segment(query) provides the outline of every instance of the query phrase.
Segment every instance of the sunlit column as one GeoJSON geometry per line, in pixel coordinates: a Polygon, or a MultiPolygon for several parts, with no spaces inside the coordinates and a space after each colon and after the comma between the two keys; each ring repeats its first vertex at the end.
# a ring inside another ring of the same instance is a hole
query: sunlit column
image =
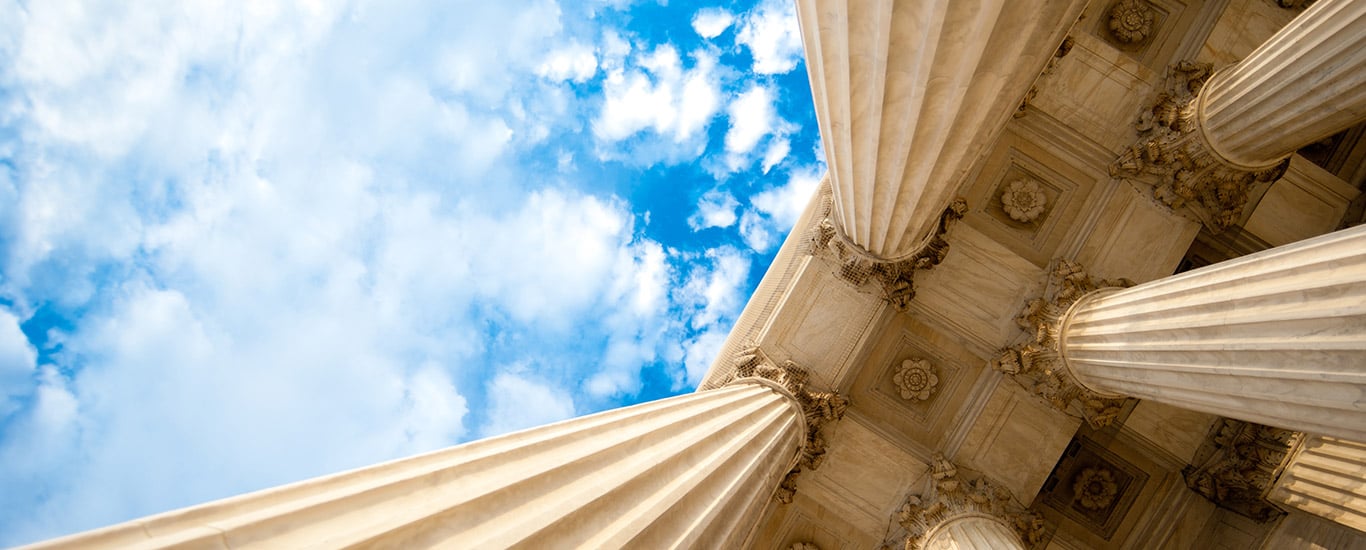
{"type": "Polygon", "coordinates": [[[1366,467],[1366,443],[1330,437],[1310,435],[1305,437],[1298,448],[1294,449],[1280,476],[1272,485],[1266,496],[1267,500],[1315,515],[1366,533],[1366,467]]]}
{"type": "Polygon", "coordinates": [[[834,191],[834,213],[841,236],[873,259],[891,261],[906,259],[926,242],[974,159],[995,139],[1083,9],[1086,0],[931,0],[899,1],[797,0],[811,86],[834,191]]]}
{"type": "Polygon", "coordinates": [[[782,385],[747,377],[724,387],[601,413],[356,470],[274,488],[38,544],[37,548],[214,546],[276,548],[377,546],[404,548],[441,546],[467,548],[677,548],[739,548],[783,479],[798,460],[806,435],[806,422],[797,400],[782,385]]]}
{"type": "Polygon", "coordinates": [[[1085,387],[1101,395],[1137,397],[1250,422],[1361,441],[1366,439],[1366,225],[1302,241],[1125,289],[1104,289],[1082,297],[1061,320],[1058,349],[1069,372],[1085,387]]]}

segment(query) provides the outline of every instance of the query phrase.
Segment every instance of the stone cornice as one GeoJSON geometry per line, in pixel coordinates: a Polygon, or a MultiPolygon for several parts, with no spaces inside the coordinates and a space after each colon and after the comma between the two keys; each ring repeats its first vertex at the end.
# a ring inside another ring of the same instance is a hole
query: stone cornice
{"type": "Polygon", "coordinates": [[[1043,296],[1030,300],[1016,318],[1016,323],[1027,335],[1023,342],[1002,350],[999,356],[990,363],[991,367],[1010,376],[1058,410],[1078,413],[1096,428],[1107,426],[1117,418],[1124,404],[1124,396],[1102,392],[1086,387],[1071,371],[1066,362],[1065,351],[1061,346],[1061,335],[1070,313],[1079,305],[1108,291],[1134,285],[1129,279],[1108,280],[1091,277],[1079,264],[1066,260],[1056,260],[1043,296]]]}

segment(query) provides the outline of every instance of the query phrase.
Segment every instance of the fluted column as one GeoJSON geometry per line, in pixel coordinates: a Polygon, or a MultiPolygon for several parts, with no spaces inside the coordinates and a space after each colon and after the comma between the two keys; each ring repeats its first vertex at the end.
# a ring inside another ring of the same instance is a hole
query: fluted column
{"type": "Polygon", "coordinates": [[[1240,62],[1215,73],[1200,92],[1198,124],[1203,135],[1213,152],[1227,163],[1255,170],[1279,163],[1296,150],[1349,127],[1366,118],[1366,3],[1358,0],[1319,0],[1240,62]]]}
{"type": "Polygon", "coordinates": [[[983,474],[962,471],[940,454],[936,454],[931,465],[928,487],[917,495],[910,495],[895,519],[906,532],[905,550],[1023,550],[1025,539],[1034,547],[1041,542],[1044,524],[1038,515],[1026,510],[1016,502],[1010,491],[983,474]]]}
{"type": "Polygon", "coordinates": [[[924,546],[925,550],[1024,550],[1019,536],[1013,528],[997,517],[984,514],[971,514],[955,517],[943,523],[928,535],[924,546]]]}
{"type": "Polygon", "coordinates": [[[1366,532],[1366,461],[1366,443],[1323,436],[1312,435],[1306,437],[1292,453],[1280,476],[1272,485],[1266,496],[1267,500],[1290,507],[1366,532]]]}
{"type": "Polygon", "coordinates": [[[834,191],[835,217],[841,236],[873,259],[892,261],[907,259],[928,241],[938,220],[975,157],[996,138],[1085,5],[1085,0],[938,0],[897,1],[797,0],[810,81],[834,191]]]}
{"type": "Polygon", "coordinates": [[[1167,81],[1155,104],[1137,121],[1138,139],[1110,166],[1111,175],[1153,184],[1155,197],[1173,208],[1192,213],[1215,233],[1242,223],[1247,204],[1256,192],[1280,178],[1292,152],[1366,119],[1366,2],[1355,0],[1320,0],[1238,63],[1214,72],[1209,64],[1180,61],[1169,68],[1167,81]]]}
{"type": "Polygon", "coordinates": [[[378,546],[401,548],[444,546],[470,548],[546,547],[733,548],[741,545],[786,473],[795,465],[807,433],[801,406],[782,385],[749,377],[719,389],[685,395],[553,424],[421,455],[154,516],[37,545],[41,548],[212,546],[280,548],[378,546]]]}
{"type": "Polygon", "coordinates": [[[1059,330],[1059,352],[1068,370],[1083,386],[1103,396],[1131,396],[1266,425],[1366,441],[1366,225],[1279,247],[1126,289],[1103,289],[1084,296],[1063,316],[1059,330]]]}

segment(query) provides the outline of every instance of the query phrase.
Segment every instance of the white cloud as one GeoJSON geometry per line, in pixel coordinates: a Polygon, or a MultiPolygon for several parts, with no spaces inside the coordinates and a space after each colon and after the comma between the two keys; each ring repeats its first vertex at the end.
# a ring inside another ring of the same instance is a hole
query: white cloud
{"type": "Polygon", "coordinates": [[[555,81],[573,80],[575,82],[585,82],[596,74],[598,64],[592,48],[574,43],[551,52],[536,70],[539,75],[555,81]]]}
{"type": "Polygon", "coordinates": [[[757,146],[761,139],[773,131],[776,115],[773,105],[773,92],[764,86],[754,85],[735,98],[728,107],[730,127],[725,137],[725,148],[728,153],[739,155],[747,154],[757,146]]]}
{"type": "Polygon", "coordinates": [[[724,228],[732,226],[737,220],[736,211],[740,203],[729,193],[718,190],[712,190],[703,194],[699,199],[696,212],[688,218],[689,225],[695,232],[706,228],[717,227],[724,228]]]}
{"type": "Polygon", "coordinates": [[[762,165],[763,174],[767,174],[772,168],[785,159],[790,151],[790,143],[788,139],[779,137],[771,140],[764,154],[762,165]]]}
{"type": "Polygon", "coordinates": [[[748,47],[753,58],[753,71],[760,74],[777,74],[786,73],[794,69],[802,57],[802,46],[798,23],[796,18],[794,2],[783,0],[766,0],[761,5],[744,16],[736,38],[737,42],[748,47]]]}
{"type": "Polygon", "coordinates": [[[787,183],[761,192],[751,197],[750,202],[753,208],[744,212],[741,216],[739,229],[743,240],[753,249],[759,252],[766,252],[781,242],[783,236],[790,232],[813,195],[821,180],[820,167],[808,170],[800,170],[791,174],[787,183]]]}
{"type": "Polygon", "coordinates": [[[704,138],[703,131],[719,109],[720,98],[718,77],[715,73],[715,56],[704,52],[694,52],[695,63],[691,69],[684,70],[680,56],[674,46],[665,44],[646,54],[636,56],[632,67],[609,71],[603,86],[604,103],[598,117],[593,122],[594,133],[599,139],[611,142],[619,141],[648,129],[676,144],[704,138]]]}
{"type": "Polygon", "coordinates": [[[37,355],[35,349],[21,330],[19,319],[3,307],[0,307],[0,420],[5,418],[19,406],[10,400],[29,394],[35,385],[34,373],[36,366],[37,355]]]}
{"type": "Polygon", "coordinates": [[[694,333],[682,343],[682,359],[685,365],[679,382],[694,386],[699,383],[720,349],[735,319],[744,305],[745,296],[742,291],[746,284],[750,268],[748,255],[728,246],[708,250],[705,254],[711,265],[695,269],[677,291],[679,302],[696,309],[688,322],[694,333]]]}
{"type": "Polygon", "coordinates": [[[481,437],[493,436],[570,418],[576,413],[572,397],[565,392],[544,383],[515,374],[505,372],[497,374],[489,384],[487,391],[490,397],[489,421],[481,430],[481,437]]]}
{"type": "Polygon", "coordinates": [[[728,11],[722,8],[704,8],[696,13],[691,21],[692,27],[699,36],[708,39],[712,39],[723,33],[734,22],[734,16],[728,11]]]}

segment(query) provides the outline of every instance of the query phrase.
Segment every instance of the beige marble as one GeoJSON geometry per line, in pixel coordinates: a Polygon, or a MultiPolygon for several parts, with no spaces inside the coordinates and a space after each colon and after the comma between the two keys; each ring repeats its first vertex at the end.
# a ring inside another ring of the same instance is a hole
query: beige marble
{"type": "Polygon", "coordinates": [[[1225,162],[1238,167],[1263,167],[1275,164],[1299,148],[1354,125],[1366,117],[1366,11],[1366,2],[1351,0],[1319,0],[1237,64],[1216,72],[1202,89],[1197,101],[1199,133],[1213,152],[1225,162]]]}
{"type": "Polygon", "coordinates": [[[1347,210],[1349,204],[1360,192],[1357,188],[1300,156],[1293,155],[1285,175],[1271,186],[1257,204],[1244,226],[1245,230],[1273,246],[1279,246],[1330,232],[1335,229],[1347,210]]]}
{"type": "Polygon", "coordinates": [[[1359,532],[1308,514],[1300,513],[1292,510],[1271,532],[1261,547],[1262,550],[1366,550],[1366,536],[1359,532]]]}
{"type": "Polygon", "coordinates": [[[978,471],[987,472],[1020,499],[1027,507],[1044,483],[1082,421],[1055,410],[1012,381],[1002,379],[981,412],[976,418],[956,456],[956,462],[978,471]]]}
{"type": "Polygon", "coordinates": [[[925,478],[928,468],[922,460],[899,448],[867,427],[858,417],[851,414],[838,424],[828,442],[831,449],[820,468],[802,474],[798,481],[798,493],[818,499],[825,507],[864,531],[875,532],[883,528],[888,520],[900,507],[907,492],[925,478]]]}
{"type": "Polygon", "coordinates": [[[1084,265],[1089,273],[1100,278],[1128,278],[1137,282],[1145,282],[1168,276],[1173,273],[1200,230],[1200,223],[1182,216],[1150,199],[1151,191],[1144,191],[1123,182],[1114,182],[1107,203],[1099,209],[1095,222],[1076,256],[1076,261],[1084,265]]]}
{"type": "Polygon", "coordinates": [[[1302,431],[1366,440],[1366,291],[1366,226],[1360,226],[1121,290],[1103,290],[1076,303],[1061,329],[1060,350],[1070,370],[1087,386],[1098,391],[1132,396],[1222,416],[1302,431]]]}
{"type": "Polygon", "coordinates": [[[1266,498],[1270,501],[1314,515],[1366,533],[1366,443],[1310,434],[1292,454],[1279,478],[1271,485],[1266,498]]]}
{"type": "Polygon", "coordinates": [[[1146,400],[1138,403],[1124,422],[1124,428],[1130,430],[1183,463],[1190,463],[1212,425],[1217,420],[1217,416],[1146,400]]]}
{"type": "Polygon", "coordinates": [[[1196,61],[1213,63],[1217,67],[1233,64],[1245,58],[1297,15],[1294,11],[1281,8],[1271,1],[1261,0],[1229,0],[1196,57],[1196,61]]]}
{"type": "Polygon", "coordinates": [[[995,139],[1086,3],[1082,0],[992,0],[895,2],[891,0],[848,2],[840,0],[797,0],[797,4],[814,101],[834,190],[837,224],[848,239],[874,257],[893,261],[915,253],[976,158],[995,139]]]}
{"type": "Polygon", "coordinates": [[[984,514],[975,514],[953,517],[930,533],[924,546],[924,550],[1024,550],[1024,546],[1019,537],[1013,529],[998,518],[984,514]]]}
{"type": "Polygon", "coordinates": [[[289,548],[357,546],[501,548],[740,547],[770,501],[779,482],[795,462],[806,432],[801,410],[792,397],[766,382],[747,382],[574,419],[426,454],[197,506],[38,544],[32,548],[144,548],[180,546],[203,548],[289,548]]]}

